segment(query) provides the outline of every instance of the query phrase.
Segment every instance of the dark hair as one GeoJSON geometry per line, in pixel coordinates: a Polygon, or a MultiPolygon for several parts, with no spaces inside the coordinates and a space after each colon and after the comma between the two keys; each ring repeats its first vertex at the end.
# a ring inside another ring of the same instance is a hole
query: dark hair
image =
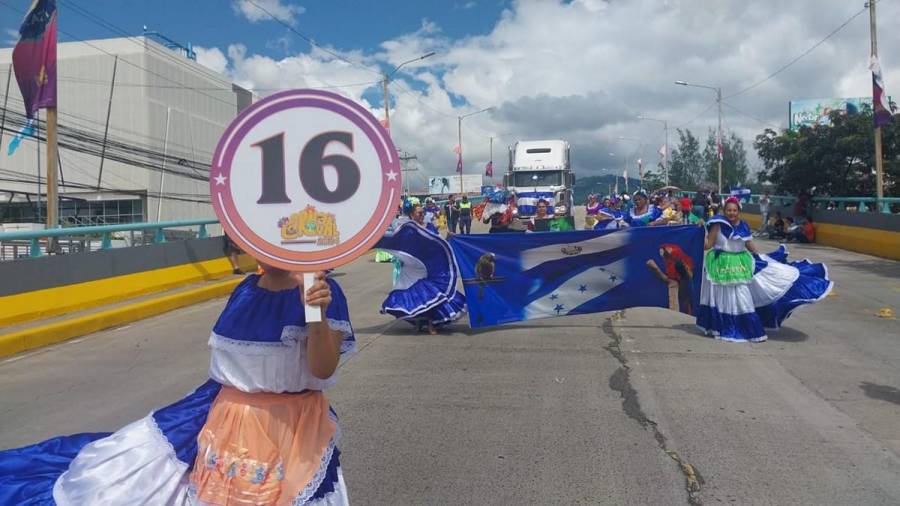
{"type": "Polygon", "coordinates": [[[549,206],[549,202],[548,201],[544,199],[540,199],[537,203],[538,206],[542,204],[546,206],[549,206]]]}

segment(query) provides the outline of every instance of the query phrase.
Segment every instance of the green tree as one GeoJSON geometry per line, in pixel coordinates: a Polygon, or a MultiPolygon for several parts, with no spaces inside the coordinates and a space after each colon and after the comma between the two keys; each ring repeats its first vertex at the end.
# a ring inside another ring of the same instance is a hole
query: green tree
{"type": "Polygon", "coordinates": [[[669,167],[669,183],[687,190],[695,189],[702,180],[703,160],[700,150],[699,140],[688,130],[677,129],[679,139],[678,146],[671,152],[669,167]]]}
{"type": "MultiPolygon", "coordinates": [[[[727,193],[729,189],[738,184],[744,185],[748,184],[749,169],[746,158],[746,150],[742,140],[733,133],[723,138],[722,181],[722,191],[727,193]]],[[[718,184],[718,162],[715,130],[710,129],[703,153],[704,173],[704,180],[718,184]]]]}
{"type": "MultiPolygon", "coordinates": [[[[797,194],[815,187],[817,194],[840,196],[870,196],[875,194],[874,132],[871,108],[864,108],[860,113],[849,115],[833,112],[830,117],[831,126],[803,127],[798,131],[783,130],[779,133],[769,128],[757,136],[754,145],[765,169],[758,174],[759,180],[773,182],[777,193],[797,194]]],[[[900,130],[896,116],[892,124],[883,128],[884,186],[885,195],[898,195],[897,182],[900,178],[900,130]]]]}

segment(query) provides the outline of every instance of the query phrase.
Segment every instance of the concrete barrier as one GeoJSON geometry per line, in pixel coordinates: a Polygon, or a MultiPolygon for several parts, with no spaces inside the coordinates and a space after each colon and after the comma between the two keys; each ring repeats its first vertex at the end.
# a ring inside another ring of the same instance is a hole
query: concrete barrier
{"type": "MultiPolygon", "coordinates": [[[[812,209],[811,213],[816,233],[815,243],[900,261],[900,215],[881,213],[866,213],[812,209]]],[[[746,204],[741,216],[755,229],[759,228],[761,220],[757,204],[746,204]]],[[[792,216],[792,209],[788,207],[773,208],[771,213],[774,217],[775,211],[780,211],[783,217],[792,216]]]]}
{"type": "MultiPolygon", "coordinates": [[[[0,263],[0,279],[4,280],[0,288],[0,326],[19,326],[40,320],[62,316],[79,311],[97,309],[92,312],[43,324],[35,324],[7,332],[0,329],[0,357],[10,355],[163,313],[171,310],[229,294],[242,279],[233,277],[231,264],[223,255],[222,238],[210,238],[70,255],[53,256],[0,263]],[[201,282],[223,280],[167,294],[162,292],[201,282]],[[124,302],[156,293],[160,296],[106,308],[110,304],[124,302]]],[[[242,254],[239,263],[244,271],[256,270],[256,261],[242,254]]]]}
{"type": "MultiPolygon", "coordinates": [[[[0,263],[0,279],[4,280],[0,289],[0,326],[11,326],[101,306],[200,282],[221,279],[232,274],[231,264],[223,257],[221,237],[79,254],[43,257],[0,263]]],[[[244,270],[255,270],[255,260],[243,254],[239,262],[244,270]]]]}

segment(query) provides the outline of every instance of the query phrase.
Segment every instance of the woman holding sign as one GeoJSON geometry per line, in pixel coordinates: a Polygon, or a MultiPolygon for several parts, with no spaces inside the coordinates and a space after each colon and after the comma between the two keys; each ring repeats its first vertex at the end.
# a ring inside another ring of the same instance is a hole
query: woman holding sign
{"type": "Polygon", "coordinates": [[[337,419],[322,391],[336,383],[334,375],[340,355],[356,349],[345,297],[337,283],[318,272],[312,285],[305,288],[301,275],[265,265],[265,274],[248,276],[232,293],[209,338],[210,350],[209,380],[179,402],[158,410],[112,434],[96,433],[59,437],[31,446],[0,453],[0,504],[201,504],[219,505],[344,504],[347,496],[339,461],[337,419]],[[305,323],[303,301],[322,312],[323,322],[305,323]]]}
{"type": "Polygon", "coordinates": [[[89,433],[56,438],[31,446],[0,453],[0,504],[117,505],[346,505],[347,495],[339,461],[337,417],[322,392],[336,383],[335,373],[340,356],[356,349],[348,308],[340,287],[323,273],[368,253],[390,223],[402,188],[399,160],[390,136],[366,108],[337,94],[316,90],[288,90],[265,97],[244,110],[221,135],[210,170],[210,196],[220,223],[236,245],[259,260],[265,273],[248,276],[232,293],[210,334],[209,380],[177,403],[162,408],[114,433],[89,433]]]}

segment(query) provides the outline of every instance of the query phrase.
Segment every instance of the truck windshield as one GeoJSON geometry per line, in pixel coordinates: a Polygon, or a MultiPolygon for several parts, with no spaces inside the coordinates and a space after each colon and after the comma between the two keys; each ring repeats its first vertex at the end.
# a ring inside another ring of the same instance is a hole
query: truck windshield
{"type": "Polygon", "coordinates": [[[513,185],[517,187],[540,186],[560,186],[562,183],[562,171],[515,171],[513,179],[513,185]]]}

